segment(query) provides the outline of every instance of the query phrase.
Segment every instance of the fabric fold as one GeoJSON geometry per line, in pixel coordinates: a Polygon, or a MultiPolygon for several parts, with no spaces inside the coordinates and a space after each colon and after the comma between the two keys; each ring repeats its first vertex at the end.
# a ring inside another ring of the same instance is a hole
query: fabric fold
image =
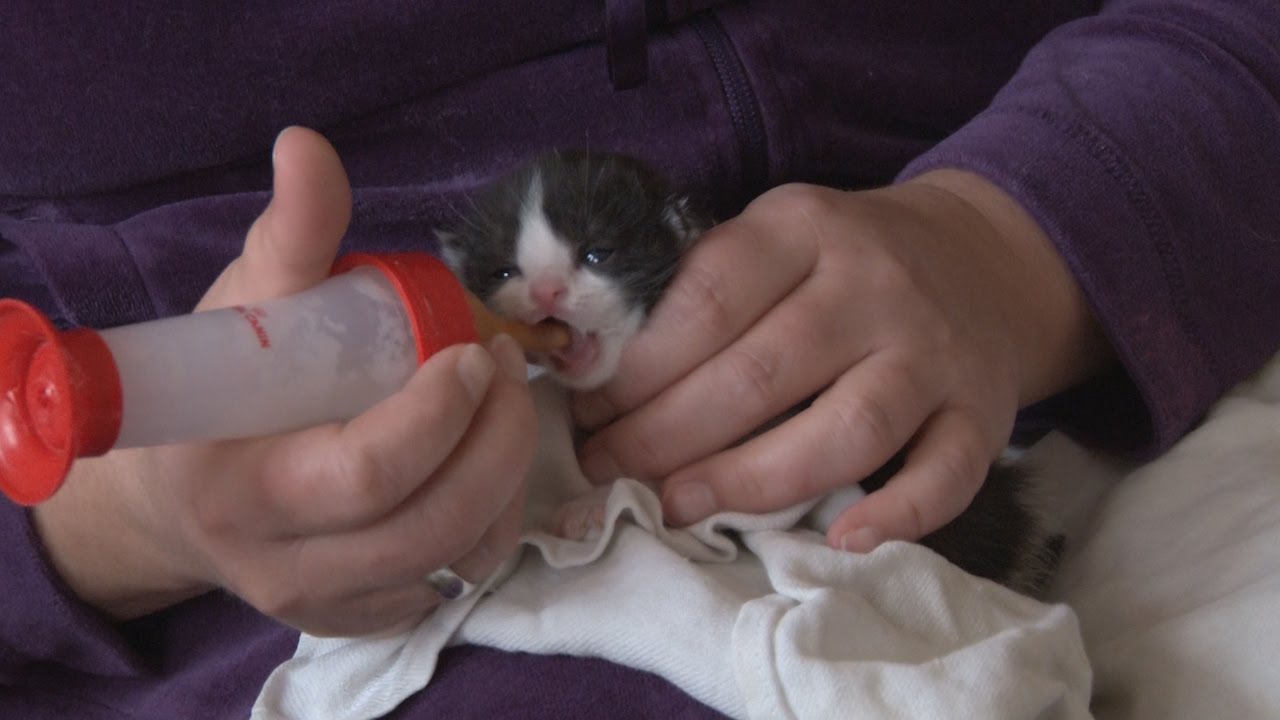
{"type": "Polygon", "coordinates": [[[813,502],[766,515],[720,514],[682,530],[663,525],[658,497],[644,483],[622,478],[604,496],[603,527],[583,540],[561,539],[541,529],[550,508],[590,486],[577,470],[563,397],[546,382],[536,382],[541,431],[539,459],[530,480],[529,522],[519,553],[475,595],[443,606],[420,625],[367,638],[323,639],[302,636],[295,655],[268,678],[254,710],[254,720],[300,719],[365,720],[379,716],[428,685],[439,652],[450,644],[474,644],[507,651],[596,657],[659,675],[699,701],[734,718],[830,718],[864,709],[879,717],[944,707],[948,717],[1001,717],[1011,707],[1028,710],[1022,717],[1086,718],[1091,676],[1074,613],[1064,606],[1044,604],[967,574],[918,544],[890,543],[864,557],[827,548],[822,534],[802,524],[813,502]]]}

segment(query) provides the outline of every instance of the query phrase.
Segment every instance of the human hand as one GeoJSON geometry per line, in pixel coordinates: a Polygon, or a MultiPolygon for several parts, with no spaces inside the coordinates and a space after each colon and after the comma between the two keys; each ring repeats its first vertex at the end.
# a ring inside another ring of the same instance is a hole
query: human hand
{"type": "MultiPolygon", "coordinates": [[[[448,348],[429,359],[398,392],[352,420],[267,438],[128,450],[78,462],[62,491],[35,511],[37,525],[54,562],[73,590],[116,618],[136,617],[222,585],[265,613],[313,634],[358,634],[423,616],[441,600],[423,578],[445,565],[474,582],[490,574],[515,546],[522,522],[525,475],[536,443],[536,419],[526,382],[523,354],[511,339],[500,335],[487,350],[477,345],[448,348]]],[[[248,233],[242,255],[226,268],[198,307],[208,309],[298,292],[326,279],[351,215],[350,187],[337,154],[320,135],[296,127],[281,134],[276,143],[274,199],[248,233]]]]}
{"type": "Polygon", "coordinates": [[[663,480],[663,507],[671,522],[688,525],[721,510],[765,512],[795,504],[864,479],[905,446],[906,464],[884,487],[844,511],[828,530],[828,544],[865,553],[887,539],[916,540],[946,523],[966,508],[1010,434],[1016,410],[1083,380],[1108,358],[1108,349],[1065,263],[1030,216],[1001,191],[975,175],[947,169],[879,190],[853,193],[802,185],[780,187],[761,196],[740,215],[711,230],[691,253],[646,326],[626,350],[613,382],[575,400],[575,418],[594,433],[580,451],[585,473],[599,483],[620,475],[663,480]],[[739,443],[762,425],[816,394],[811,406],[761,434],[739,443]]]}

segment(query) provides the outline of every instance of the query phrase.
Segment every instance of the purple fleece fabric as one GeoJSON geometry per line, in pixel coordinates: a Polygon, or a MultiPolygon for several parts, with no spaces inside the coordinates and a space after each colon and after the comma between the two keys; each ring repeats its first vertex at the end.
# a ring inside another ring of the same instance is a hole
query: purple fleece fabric
{"type": "MultiPolygon", "coordinates": [[[[165,3],[9,0],[0,20],[0,294],[34,301],[65,325],[104,327],[187,311],[229,259],[268,197],[270,141],[288,123],[315,126],[335,141],[355,186],[355,220],[346,245],[353,249],[421,248],[470,191],[518,159],[550,145],[627,151],[650,159],[705,205],[728,215],[767,187],[794,180],[863,188],[938,167],[965,167],[993,179],[1028,207],[1068,260],[1122,360],[1122,369],[1027,413],[1114,449],[1150,456],[1186,432],[1221,393],[1261,365],[1280,345],[1280,155],[1280,5],[1273,0],[1059,0],[722,2],[703,0],[511,3],[494,0],[165,3]],[[606,35],[617,67],[645,81],[624,91],[611,83],[606,35]],[[644,17],[649,29],[617,26],[644,17]]],[[[297,634],[218,592],[123,625],[112,625],[72,595],[49,565],[26,512],[0,500],[0,716],[28,718],[244,718],[267,672],[293,652],[297,634]]],[[[717,715],[659,678],[594,659],[526,656],[473,647],[447,650],[433,685],[404,704],[392,717],[705,717],[717,715]]]]}

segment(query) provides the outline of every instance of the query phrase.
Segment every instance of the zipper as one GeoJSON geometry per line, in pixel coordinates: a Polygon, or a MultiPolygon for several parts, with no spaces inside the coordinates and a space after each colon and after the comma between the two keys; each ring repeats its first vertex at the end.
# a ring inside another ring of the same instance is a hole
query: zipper
{"type": "Polygon", "coordinates": [[[712,12],[704,12],[692,19],[691,24],[707,51],[718,77],[725,96],[738,145],[742,166],[742,190],[751,197],[765,190],[768,182],[767,153],[768,149],[763,120],[756,97],[740,59],[724,27],[712,12]]]}

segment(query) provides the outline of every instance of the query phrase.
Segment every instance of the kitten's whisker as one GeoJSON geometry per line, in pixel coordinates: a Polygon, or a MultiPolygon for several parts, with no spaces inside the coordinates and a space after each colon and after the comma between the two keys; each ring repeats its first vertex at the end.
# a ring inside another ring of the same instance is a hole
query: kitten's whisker
{"type": "Polygon", "coordinates": [[[446,199],[446,204],[462,220],[462,225],[478,234],[483,235],[499,231],[501,227],[499,221],[493,218],[478,205],[474,196],[468,194],[464,196],[470,205],[472,211],[466,214],[458,209],[446,199]]]}

